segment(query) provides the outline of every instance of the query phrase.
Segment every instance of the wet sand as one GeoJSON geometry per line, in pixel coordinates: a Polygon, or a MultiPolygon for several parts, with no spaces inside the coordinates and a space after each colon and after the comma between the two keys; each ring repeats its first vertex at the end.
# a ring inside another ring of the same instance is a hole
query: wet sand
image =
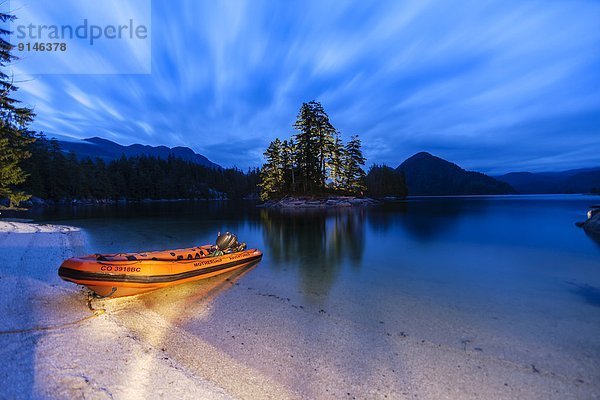
{"type": "Polygon", "coordinates": [[[465,323],[464,315],[455,310],[429,306],[426,300],[401,291],[390,304],[372,304],[357,292],[336,297],[345,299],[344,307],[315,295],[311,303],[298,291],[291,292],[286,282],[260,276],[247,270],[129,298],[92,301],[93,312],[88,308],[86,290],[60,280],[55,272],[62,260],[76,254],[89,253],[84,232],[68,227],[0,222],[0,343],[1,398],[164,398],[241,399],[345,398],[554,399],[600,398],[597,348],[581,359],[555,358],[558,353],[506,335],[495,335],[493,314],[487,327],[465,323]],[[403,307],[400,320],[387,320],[389,307],[403,307]],[[373,318],[357,322],[347,310],[364,313],[366,308],[373,318]]]}

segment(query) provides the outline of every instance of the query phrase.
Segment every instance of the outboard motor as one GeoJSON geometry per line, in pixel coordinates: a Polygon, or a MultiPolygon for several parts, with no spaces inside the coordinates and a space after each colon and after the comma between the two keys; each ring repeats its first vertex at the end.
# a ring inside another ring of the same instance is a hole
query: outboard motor
{"type": "Polygon", "coordinates": [[[246,244],[244,243],[240,244],[236,235],[232,233],[228,232],[221,234],[220,231],[216,240],[216,248],[217,246],[216,252],[220,252],[222,254],[231,253],[246,250],[246,244]]]}

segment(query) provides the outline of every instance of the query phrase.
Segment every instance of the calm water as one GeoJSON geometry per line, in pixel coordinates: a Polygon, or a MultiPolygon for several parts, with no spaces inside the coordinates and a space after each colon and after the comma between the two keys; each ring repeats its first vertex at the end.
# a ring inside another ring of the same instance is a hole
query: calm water
{"type": "Polygon", "coordinates": [[[600,244],[573,223],[583,220],[589,206],[600,202],[597,196],[564,195],[560,196],[518,196],[438,198],[418,198],[367,209],[312,211],[282,211],[261,209],[249,202],[192,202],[156,203],[93,207],[66,207],[38,211],[29,215],[37,220],[57,222],[83,227],[88,237],[89,250],[95,252],[129,251],[174,248],[214,242],[217,232],[230,230],[251,247],[258,247],[266,253],[260,267],[251,273],[271,278],[284,279],[310,292],[328,296],[342,282],[351,282],[370,296],[381,296],[380,284],[391,285],[390,290],[424,291],[423,295],[443,301],[464,301],[471,298],[491,304],[518,298],[525,302],[570,300],[574,306],[591,313],[600,311],[600,244]]]}
{"type": "MultiPolygon", "coordinates": [[[[476,346],[476,350],[528,365],[534,363],[550,369],[600,378],[597,361],[600,353],[600,244],[573,223],[583,220],[589,206],[600,202],[598,197],[574,196],[510,196],[506,197],[422,198],[365,209],[294,212],[261,209],[250,203],[153,203],[124,206],[62,208],[35,215],[36,219],[80,226],[87,232],[88,252],[114,252],[173,248],[213,242],[218,231],[231,230],[250,246],[264,250],[264,260],[241,278],[246,286],[292,298],[294,303],[335,313],[346,326],[367,327],[385,323],[390,332],[406,332],[432,342],[453,346],[476,346]]],[[[299,327],[310,337],[312,327],[299,327]]]]}

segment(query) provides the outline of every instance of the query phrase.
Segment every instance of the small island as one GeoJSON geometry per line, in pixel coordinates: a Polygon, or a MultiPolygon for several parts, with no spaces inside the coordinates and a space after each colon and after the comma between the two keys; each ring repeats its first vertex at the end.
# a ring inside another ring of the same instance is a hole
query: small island
{"type": "Polygon", "coordinates": [[[367,197],[343,196],[335,196],[313,197],[305,196],[307,197],[287,197],[277,200],[270,200],[258,206],[260,207],[275,208],[289,209],[302,208],[300,209],[313,208],[340,207],[366,206],[377,205],[381,203],[380,201],[367,197]]]}
{"type": "Polygon", "coordinates": [[[291,138],[282,140],[278,138],[272,141],[264,153],[265,163],[260,170],[260,199],[264,201],[263,207],[286,208],[346,207],[357,205],[361,206],[379,204],[370,197],[405,197],[408,193],[403,173],[386,166],[373,165],[367,174],[364,170],[365,160],[358,135],[353,135],[347,143],[342,142],[341,132],[333,126],[321,103],[313,101],[301,105],[296,121],[293,126],[297,131],[291,138]]]}

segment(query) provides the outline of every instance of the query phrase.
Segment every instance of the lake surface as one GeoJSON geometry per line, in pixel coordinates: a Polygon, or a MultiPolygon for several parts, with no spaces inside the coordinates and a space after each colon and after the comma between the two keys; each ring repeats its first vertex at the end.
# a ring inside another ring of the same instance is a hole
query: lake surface
{"type": "MultiPolygon", "coordinates": [[[[328,330],[339,329],[339,342],[348,344],[339,351],[347,353],[339,364],[348,364],[346,374],[356,378],[358,365],[362,371],[378,368],[375,364],[396,365],[388,354],[402,338],[418,338],[414,341],[479,354],[563,379],[597,387],[600,376],[600,244],[573,224],[584,219],[589,205],[600,203],[599,197],[575,195],[556,196],[524,196],[416,198],[365,209],[313,210],[265,210],[247,202],[183,202],[63,208],[37,211],[35,219],[83,227],[90,252],[114,252],[169,249],[214,242],[218,231],[232,231],[251,248],[257,247],[265,252],[262,262],[239,278],[238,285],[261,296],[246,296],[244,303],[260,302],[262,312],[244,323],[257,328],[276,324],[281,335],[289,335],[290,346],[303,346],[303,365],[310,364],[337,337],[328,330]],[[294,320],[298,314],[291,313],[284,322],[270,314],[282,311],[263,302],[265,296],[331,317],[329,324],[294,320]]],[[[200,332],[204,326],[192,318],[184,325],[190,332],[200,332]]],[[[249,354],[246,363],[254,362],[249,354]]]]}

